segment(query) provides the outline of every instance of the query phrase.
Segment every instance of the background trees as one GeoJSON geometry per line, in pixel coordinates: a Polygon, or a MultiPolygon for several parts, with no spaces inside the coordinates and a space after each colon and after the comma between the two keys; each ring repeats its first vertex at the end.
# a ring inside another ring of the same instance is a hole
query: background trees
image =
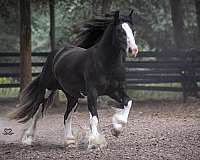
{"type": "Polygon", "coordinates": [[[112,0],[91,0],[90,2],[91,4],[91,8],[90,6],[91,13],[90,13],[92,17],[95,16],[100,16],[105,14],[109,12],[110,12],[111,7],[112,3],[112,0]]]}
{"type": "Polygon", "coordinates": [[[182,50],[185,46],[184,29],[184,22],[183,18],[184,14],[183,10],[182,1],[180,0],[170,0],[171,10],[171,14],[173,26],[174,34],[174,39],[176,43],[176,47],[178,48],[182,48],[182,50]]]}
{"type": "Polygon", "coordinates": [[[195,5],[196,13],[197,21],[198,29],[198,33],[197,36],[198,34],[197,45],[200,45],[200,0],[195,0],[195,5]]]}
{"type": "MultiPolygon", "coordinates": [[[[182,40],[185,40],[185,48],[197,47],[198,45],[200,30],[198,26],[200,25],[200,18],[199,8],[200,4],[199,0],[169,0],[165,1],[143,0],[126,0],[128,1],[120,0],[116,1],[108,0],[92,0],[88,1],[84,0],[60,0],[55,2],[55,19],[56,45],[57,47],[62,46],[67,42],[72,42],[77,32],[79,24],[84,20],[90,17],[104,14],[110,10],[114,10],[118,9],[123,12],[127,12],[131,9],[134,9],[135,13],[134,19],[137,32],[137,42],[140,46],[140,50],[163,50],[176,47],[177,38],[173,36],[180,38],[181,42],[177,42],[182,44],[182,40]],[[184,38],[180,37],[184,33],[184,38]]],[[[19,5],[17,1],[0,0],[0,39],[1,51],[19,51],[19,29],[20,25],[19,10],[19,5]]],[[[48,1],[42,0],[31,0],[32,22],[31,20],[32,30],[32,51],[46,51],[50,49],[49,33],[50,29],[49,12],[49,6],[48,1]]]]}
{"type": "MultiPolygon", "coordinates": [[[[50,0],[49,1],[43,0],[24,0],[16,1],[0,0],[0,51],[14,51],[21,52],[22,59],[21,60],[21,68],[25,68],[25,70],[21,70],[23,80],[21,80],[23,88],[31,78],[30,70],[31,66],[30,59],[30,55],[31,51],[35,52],[40,51],[49,51],[55,47],[59,48],[67,43],[72,43],[79,29],[80,24],[85,20],[92,17],[104,15],[110,11],[117,10],[126,13],[133,9],[135,13],[134,18],[134,22],[137,33],[136,40],[140,50],[145,51],[163,50],[176,48],[180,49],[199,48],[200,40],[200,0],[168,0],[164,1],[148,0],[119,0],[115,1],[111,0],[50,0]],[[20,7],[25,7],[21,10],[21,20],[23,19],[30,24],[28,26],[24,26],[20,19],[20,7]],[[30,4],[24,4],[31,1],[31,14],[24,13],[30,4]],[[50,24],[55,24],[55,35],[50,26],[50,24]],[[21,41],[21,49],[20,46],[20,37],[26,37],[25,41],[21,41]],[[25,33],[30,32],[30,25],[31,27],[31,36],[25,35],[25,33]],[[20,30],[22,31],[20,36],[20,30]]],[[[4,61],[7,59],[0,59],[0,61],[4,61]]]]}

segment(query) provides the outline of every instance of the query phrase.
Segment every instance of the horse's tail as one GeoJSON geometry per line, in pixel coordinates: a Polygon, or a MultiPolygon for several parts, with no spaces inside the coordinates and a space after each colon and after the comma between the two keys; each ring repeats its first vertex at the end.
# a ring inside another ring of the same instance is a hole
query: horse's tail
{"type": "Polygon", "coordinates": [[[10,118],[13,119],[19,120],[19,122],[24,123],[28,121],[37,111],[39,107],[39,106],[44,100],[44,98],[45,90],[40,88],[39,84],[40,78],[40,76],[39,76],[31,82],[22,92],[19,99],[20,99],[19,107],[15,112],[10,115],[10,118]]]}
{"type": "Polygon", "coordinates": [[[17,122],[24,123],[28,121],[28,120],[32,118],[37,111],[41,104],[43,108],[42,111],[43,113],[45,107],[46,109],[51,103],[52,105],[54,95],[55,87],[50,94],[46,96],[45,94],[47,86],[48,85],[56,86],[56,82],[53,81],[54,77],[52,73],[52,68],[47,66],[51,66],[52,58],[51,53],[48,57],[44,67],[42,73],[38,76],[31,82],[27,85],[27,86],[21,93],[19,99],[19,108],[18,108],[12,113],[11,113],[9,117],[12,119],[15,119],[19,121],[17,122]]]}

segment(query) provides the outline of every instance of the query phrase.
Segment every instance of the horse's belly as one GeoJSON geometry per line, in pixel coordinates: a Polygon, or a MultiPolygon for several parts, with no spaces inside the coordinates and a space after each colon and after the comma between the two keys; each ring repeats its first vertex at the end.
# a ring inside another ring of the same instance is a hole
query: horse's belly
{"type": "Polygon", "coordinates": [[[82,84],[81,86],[81,83],[71,83],[66,81],[66,83],[62,84],[62,90],[67,93],[71,95],[71,96],[78,97],[83,97],[80,95],[84,95],[85,97],[85,88],[82,84]]]}

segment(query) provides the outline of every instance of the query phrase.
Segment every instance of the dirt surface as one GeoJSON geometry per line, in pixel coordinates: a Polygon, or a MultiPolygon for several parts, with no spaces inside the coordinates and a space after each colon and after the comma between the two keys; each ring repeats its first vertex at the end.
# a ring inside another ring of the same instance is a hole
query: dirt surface
{"type": "Polygon", "coordinates": [[[88,115],[87,111],[79,111],[74,114],[73,121],[73,129],[78,141],[77,148],[65,148],[63,142],[64,132],[63,121],[64,107],[59,107],[58,109],[52,108],[46,114],[43,119],[40,120],[37,128],[35,140],[32,146],[23,146],[20,141],[20,137],[24,126],[13,121],[9,121],[5,114],[15,106],[15,103],[1,102],[0,105],[0,160],[11,160],[15,159],[20,160],[36,159],[45,160],[50,160],[54,159],[58,160],[71,159],[89,160],[98,159],[109,160],[136,159],[141,160],[145,159],[158,160],[162,159],[171,160],[200,160],[200,101],[192,100],[184,104],[180,101],[166,101],[150,101],[136,102],[130,113],[128,124],[124,129],[123,133],[117,138],[111,135],[111,118],[113,114],[113,110],[109,107],[106,109],[98,109],[100,121],[99,126],[100,131],[105,135],[108,145],[106,148],[88,150],[86,146],[81,146],[81,139],[80,137],[88,131],[88,115]],[[3,135],[5,128],[11,128],[14,134],[10,135],[3,135]]]}

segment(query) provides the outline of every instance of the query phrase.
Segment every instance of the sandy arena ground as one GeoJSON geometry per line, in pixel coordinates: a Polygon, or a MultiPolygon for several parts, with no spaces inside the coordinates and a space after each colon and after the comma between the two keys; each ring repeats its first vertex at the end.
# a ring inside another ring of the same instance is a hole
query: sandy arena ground
{"type": "MultiPolygon", "coordinates": [[[[15,102],[0,102],[0,160],[30,160],[28,159],[50,160],[54,159],[59,160],[71,159],[90,160],[98,159],[107,160],[121,160],[125,159],[138,160],[162,160],[200,160],[200,100],[191,100],[184,104],[180,101],[152,101],[136,101],[134,106],[131,110],[128,123],[123,132],[118,138],[112,136],[110,131],[111,129],[111,118],[113,114],[113,110],[109,107],[102,107],[100,105],[98,110],[100,119],[99,127],[100,131],[104,134],[107,140],[108,146],[102,149],[98,149],[88,150],[86,144],[82,143],[82,139],[88,130],[88,119],[89,117],[88,112],[82,109],[75,113],[73,119],[73,124],[74,132],[78,140],[76,148],[65,148],[63,142],[64,132],[63,121],[64,107],[54,108],[50,108],[44,117],[44,118],[39,121],[34,142],[32,146],[23,146],[20,141],[20,137],[24,126],[13,121],[9,121],[5,114],[15,107],[15,102]],[[4,128],[11,128],[14,135],[4,135],[4,128]]],[[[86,107],[83,104],[80,108],[86,107]]]]}

